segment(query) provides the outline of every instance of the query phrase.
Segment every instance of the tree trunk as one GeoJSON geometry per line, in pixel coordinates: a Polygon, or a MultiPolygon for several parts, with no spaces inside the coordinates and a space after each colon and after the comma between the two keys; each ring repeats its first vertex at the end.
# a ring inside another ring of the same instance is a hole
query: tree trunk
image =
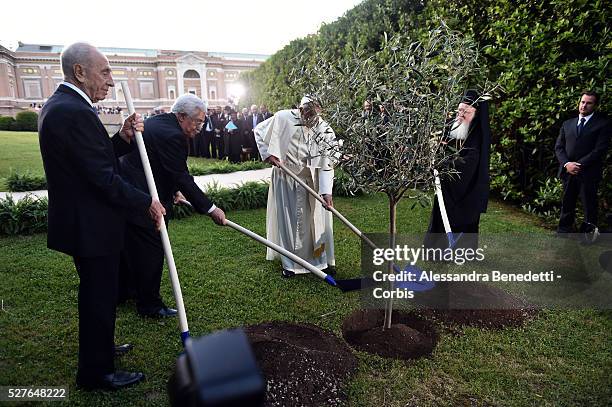
{"type": "MultiPolygon", "coordinates": [[[[394,249],[396,238],[396,213],[397,201],[393,198],[389,196],[389,247],[394,249]]],[[[389,298],[386,300],[385,315],[385,319],[383,329],[387,329],[391,326],[393,306],[393,298],[389,298]]],[[[393,267],[394,262],[388,262],[388,273],[390,274],[394,272],[393,267]]],[[[393,292],[394,286],[394,282],[390,280],[389,285],[389,290],[393,292]]]]}

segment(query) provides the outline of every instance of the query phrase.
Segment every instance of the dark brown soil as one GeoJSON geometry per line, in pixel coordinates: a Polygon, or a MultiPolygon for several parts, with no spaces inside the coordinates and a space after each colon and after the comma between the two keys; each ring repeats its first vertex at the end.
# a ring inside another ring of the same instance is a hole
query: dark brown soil
{"type": "Polygon", "coordinates": [[[446,307],[434,307],[435,309],[426,309],[422,311],[423,315],[432,317],[449,326],[470,326],[484,328],[500,329],[506,327],[515,327],[522,326],[528,320],[533,318],[537,312],[524,301],[496,287],[481,283],[452,282],[441,284],[433,290],[445,293],[441,296],[446,298],[446,307]]]}
{"type": "Polygon", "coordinates": [[[332,333],[309,324],[295,324],[283,322],[272,322],[244,327],[249,338],[259,365],[267,381],[266,406],[334,406],[342,404],[347,398],[343,390],[345,382],[357,369],[357,360],[346,343],[332,333]]]}
{"type": "Polygon", "coordinates": [[[384,316],[384,310],[376,309],[372,310],[357,310],[344,320],[342,327],[343,335],[346,341],[358,350],[377,354],[384,357],[404,359],[414,359],[431,354],[438,341],[438,335],[432,323],[429,322],[415,313],[395,310],[392,315],[392,324],[390,329],[383,330],[384,316]]]}

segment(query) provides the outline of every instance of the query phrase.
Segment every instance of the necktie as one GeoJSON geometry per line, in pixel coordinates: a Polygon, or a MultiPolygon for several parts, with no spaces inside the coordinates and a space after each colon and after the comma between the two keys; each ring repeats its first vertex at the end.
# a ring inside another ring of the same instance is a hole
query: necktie
{"type": "Polygon", "coordinates": [[[579,138],[581,134],[585,124],[586,119],[581,117],[579,125],[577,127],[577,134],[579,138]]]}

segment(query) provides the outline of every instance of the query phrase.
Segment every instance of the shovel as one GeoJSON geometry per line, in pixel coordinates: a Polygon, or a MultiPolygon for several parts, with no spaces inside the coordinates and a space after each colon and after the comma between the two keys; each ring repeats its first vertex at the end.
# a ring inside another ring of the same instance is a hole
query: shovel
{"type": "MultiPolygon", "coordinates": [[[[235,223],[226,218],[225,221],[225,225],[230,227],[242,233],[256,241],[266,246],[284,256],[303,267],[332,286],[337,286],[337,283],[332,276],[325,273],[312,265],[301,258],[278,245],[258,235],[250,230],[235,223]]],[[[182,198],[179,202],[188,206],[192,207],[191,203],[183,199],[182,198]]]]}

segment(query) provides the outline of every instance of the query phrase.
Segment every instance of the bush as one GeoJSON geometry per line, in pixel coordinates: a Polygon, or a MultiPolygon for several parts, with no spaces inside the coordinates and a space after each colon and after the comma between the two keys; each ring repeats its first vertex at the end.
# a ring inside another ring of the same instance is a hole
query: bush
{"type": "Polygon", "coordinates": [[[0,200],[0,234],[5,235],[28,234],[42,232],[47,229],[47,220],[48,202],[47,198],[37,198],[29,195],[16,202],[10,194],[5,198],[0,200]]]}
{"type": "Polygon", "coordinates": [[[14,192],[23,192],[47,189],[47,185],[46,178],[43,176],[35,175],[31,173],[26,171],[25,173],[11,172],[7,179],[7,183],[9,191],[14,192]]]}
{"type": "MultiPolygon", "coordinates": [[[[212,202],[226,212],[236,210],[240,210],[253,209],[265,207],[267,203],[268,187],[268,183],[258,182],[247,182],[234,189],[225,188],[221,188],[216,184],[214,184],[206,190],[206,194],[212,202]]],[[[173,218],[180,219],[192,215],[195,211],[190,207],[185,205],[173,205],[173,218]]]]}
{"type": "Polygon", "coordinates": [[[38,127],[37,122],[38,124],[38,115],[36,112],[26,111],[17,113],[14,125],[14,130],[19,131],[37,131],[38,127]]]}
{"type": "Polygon", "coordinates": [[[198,176],[214,174],[230,173],[238,171],[243,171],[267,168],[271,165],[260,161],[249,161],[238,164],[231,163],[227,161],[221,161],[206,167],[199,164],[189,164],[188,167],[189,171],[192,176],[198,176]]]}
{"type": "Polygon", "coordinates": [[[0,116],[0,130],[4,130],[6,131],[13,130],[15,126],[15,120],[13,117],[9,116],[0,116]]]}

